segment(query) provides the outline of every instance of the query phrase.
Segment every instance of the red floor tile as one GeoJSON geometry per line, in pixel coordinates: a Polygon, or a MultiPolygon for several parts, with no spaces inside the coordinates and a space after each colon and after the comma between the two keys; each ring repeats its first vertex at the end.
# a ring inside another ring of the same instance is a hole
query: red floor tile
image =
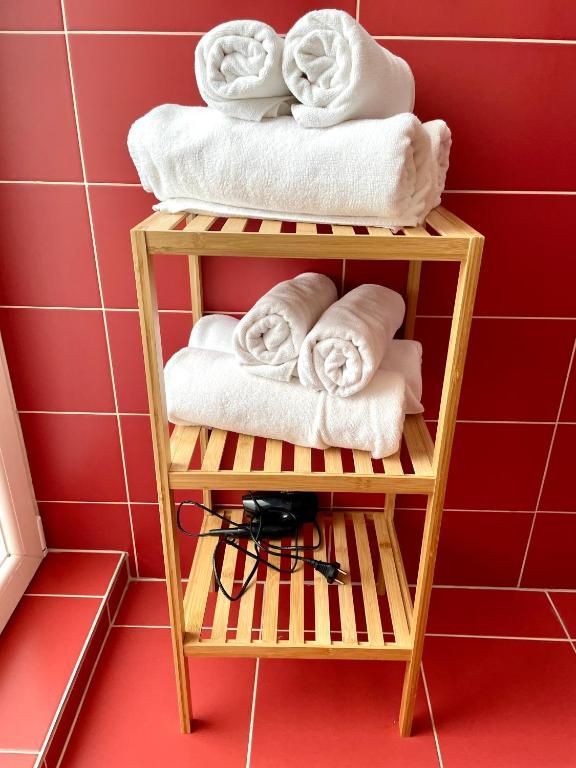
{"type": "Polygon", "coordinates": [[[576,659],[569,643],[530,641],[428,638],[424,654],[424,665],[443,761],[446,766],[500,766],[508,768],[567,768],[573,764],[576,750],[576,659]]]}
{"type": "Polygon", "coordinates": [[[100,601],[92,599],[39,597],[24,597],[0,637],[0,748],[39,749],[100,605],[100,601]],[[30,701],[33,691],[33,707],[30,701]]]}
{"type": "Polygon", "coordinates": [[[12,754],[0,752],[0,768],[33,768],[36,761],[36,754],[20,754],[14,753],[12,754]]]}
{"type": "Polygon", "coordinates": [[[106,593],[119,562],[121,555],[114,553],[64,552],[49,552],[43,561],[28,588],[27,592],[37,594],[64,594],[102,596],[106,593]]]}
{"type": "Polygon", "coordinates": [[[82,176],[69,78],[65,42],[63,36],[3,35],[0,41],[0,100],[3,110],[3,138],[0,154],[0,178],[20,180],[81,180],[82,176]]]}
{"type": "Polygon", "coordinates": [[[524,570],[521,586],[564,589],[576,589],[576,570],[574,566],[576,555],[576,514],[566,514],[540,513],[536,516],[536,520],[524,570]]]}
{"type": "Polygon", "coordinates": [[[574,442],[576,438],[576,424],[560,424],[557,429],[549,462],[539,509],[555,511],[569,511],[576,512],[576,489],[573,482],[574,464],[574,442]]]}
{"type": "Polygon", "coordinates": [[[2,309],[0,313],[0,324],[17,406],[22,410],[109,412],[115,409],[102,313],[96,312],[50,309],[2,309]]]}
{"type": "Polygon", "coordinates": [[[241,768],[245,767],[255,664],[253,660],[211,659],[190,661],[196,731],[191,737],[179,734],[175,687],[169,631],[117,628],[112,630],[91,685],[79,720],[62,763],[63,768],[72,766],[133,765],[142,768],[156,768],[160,765],[218,765],[241,768]]]}
{"type": "Polygon", "coordinates": [[[21,414],[20,418],[37,498],[41,500],[70,501],[125,501],[125,489],[116,416],[54,414],[21,414]]]}
{"type": "MultiPolygon", "coordinates": [[[[138,314],[133,312],[107,312],[107,319],[118,403],[120,411],[132,413],[148,413],[148,403],[140,326],[138,314]]],[[[177,351],[188,344],[193,319],[189,313],[162,313],[160,317],[163,357],[165,362],[177,351]]]]}
{"type": "MultiPolygon", "coordinates": [[[[151,208],[156,198],[137,187],[90,187],[90,197],[105,307],[113,308],[137,308],[137,303],[132,253],[130,243],[129,230],[152,212],[151,208]]],[[[187,257],[178,255],[155,256],[154,263],[157,280],[158,300],[160,309],[190,309],[190,294],[187,257]]]]}
{"type": "Polygon", "coordinates": [[[337,765],[341,768],[356,768],[360,765],[412,766],[420,768],[438,765],[432,730],[422,689],[418,697],[413,739],[402,739],[399,735],[397,722],[402,682],[403,664],[372,662],[271,660],[263,659],[260,663],[253,735],[251,768],[278,768],[295,765],[295,755],[306,755],[306,762],[319,768],[337,765]],[[292,742],[277,739],[280,734],[292,734],[292,742]]]}
{"type": "Polygon", "coordinates": [[[333,280],[340,294],[342,269],[341,262],[294,259],[269,260],[227,257],[202,259],[202,272],[204,284],[204,303],[206,311],[229,312],[246,312],[260,297],[277,283],[294,277],[306,271],[319,272],[325,274],[333,280]]]}
{"type": "Polygon", "coordinates": [[[77,186],[22,184],[2,184],[0,188],[0,215],[3,225],[0,231],[0,248],[7,256],[0,261],[0,305],[97,307],[100,303],[84,188],[77,186]],[[34,226],[29,225],[33,210],[34,226]],[[26,229],[26,238],[21,238],[21,232],[26,229]]]}
{"type": "Polygon", "coordinates": [[[373,35],[392,35],[498,37],[537,38],[574,38],[576,34],[576,23],[567,6],[560,0],[535,0],[522,6],[522,13],[518,13],[518,7],[513,0],[482,0],[468,4],[455,4],[448,7],[440,0],[433,0],[423,5],[415,16],[411,5],[400,3],[391,4],[384,10],[378,0],[364,0],[360,7],[360,21],[373,35]]]}
{"type": "Polygon", "coordinates": [[[62,20],[59,0],[20,0],[20,2],[7,4],[2,13],[0,28],[4,30],[62,30],[62,20]]]}
{"type": "Polygon", "coordinates": [[[128,508],[126,504],[54,503],[45,502],[38,504],[48,547],[68,549],[117,549],[128,552],[133,562],[132,541],[128,508]]]}
{"type": "MultiPolygon", "coordinates": [[[[143,2],[126,1],[120,4],[116,3],[112,0],[105,0],[95,4],[87,4],[81,0],[69,0],[67,4],[69,28],[74,29],[152,30],[205,32],[217,24],[238,16],[238,9],[232,0],[224,0],[217,5],[203,2],[190,5],[183,0],[175,0],[169,4],[158,5],[150,0],[143,2]]],[[[353,0],[341,0],[335,3],[315,2],[308,0],[297,0],[287,4],[270,4],[261,0],[245,0],[242,5],[242,18],[259,19],[271,25],[280,33],[286,32],[298,18],[310,10],[320,7],[335,7],[344,9],[354,16],[356,6],[353,0]]]]}
{"type": "Polygon", "coordinates": [[[169,619],[166,586],[165,581],[132,581],[129,586],[114,623],[119,624],[162,626],[169,625],[169,619]]]}
{"type": "Polygon", "coordinates": [[[573,190],[574,160],[551,163],[550,152],[534,152],[536,146],[557,147],[563,157],[571,143],[570,121],[566,120],[564,95],[576,82],[576,50],[570,45],[515,44],[486,42],[388,40],[383,42],[392,52],[405,58],[411,66],[417,83],[415,112],[422,121],[442,117],[451,128],[455,140],[452,148],[447,183],[447,189],[573,190]],[[555,75],[559,71],[570,73],[571,82],[555,75]]]}
{"type": "Polygon", "coordinates": [[[465,589],[456,589],[434,588],[432,595],[427,632],[443,634],[488,635],[496,635],[508,637],[565,637],[563,630],[554,613],[549,601],[544,593],[515,590],[465,589]]]}
{"type": "Polygon", "coordinates": [[[576,640],[576,593],[551,592],[550,596],[558,611],[571,637],[576,640]]]}
{"type": "MultiPolygon", "coordinates": [[[[558,195],[452,194],[444,195],[444,205],[480,231],[485,237],[481,271],[474,311],[476,315],[509,316],[574,317],[574,297],[571,289],[573,278],[574,264],[571,252],[564,247],[562,231],[566,221],[571,221],[576,214],[576,197],[558,195]],[[520,288],[516,279],[520,253],[522,262],[522,278],[520,288]],[[548,257],[553,254],[553,269],[548,257]],[[510,222],[516,222],[519,226],[510,226],[510,222]]],[[[422,314],[450,314],[453,304],[457,272],[453,265],[424,264],[423,268],[418,310],[422,314]]]]}
{"type": "Polygon", "coordinates": [[[150,109],[162,103],[200,104],[194,74],[194,50],[198,38],[187,36],[82,36],[72,36],[70,43],[78,110],[87,175],[90,181],[132,182],[139,180],[127,149],[126,140],[130,125],[150,109]]]}
{"type": "Polygon", "coordinates": [[[454,509],[478,509],[533,510],[536,503],[552,432],[552,425],[501,423],[458,423],[455,436],[446,499],[446,507],[454,509]],[[480,482],[479,477],[490,478],[480,482]]]}
{"type": "Polygon", "coordinates": [[[435,583],[453,585],[475,585],[516,586],[522,563],[533,517],[532,513],[504,512],[491,512],[449,511],[444,513],[435,574],[435,583]]]}

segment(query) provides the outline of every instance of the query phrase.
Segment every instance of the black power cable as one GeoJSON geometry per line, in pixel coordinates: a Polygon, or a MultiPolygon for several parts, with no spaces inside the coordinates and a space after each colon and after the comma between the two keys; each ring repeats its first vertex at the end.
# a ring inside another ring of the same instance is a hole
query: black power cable
{"type": "MultiPolygon", "coordinates": [[[[181,533],[194,538],[221,536],[213,554],[212,563],[215,581],[222,593],[231,601],[237,601],[244,595],[257,572],[260,563],[280,573],[290,574],[294,572],[300,562],[309,564],[326,578],[329,583],[342,583],[337,579],[338,574],[347,575],[340,568],[340,563],[320,561],[300,554],[303,550],[316,550],[322,545],[322,533],[316,520],[312,521],[319,536],[317,542],[311,545],[298,544],[290,545],[278,545],[268,541],[265,546],[262,542],[262,532],[265,528],[262,522],[262,515],[257,516],[257,522],[252,521],[248,524],[240,524],[232,522],[225,516],[199,502],[186,500],[179,503],[176,512],[176,524],[181,533]],[[255,560],[255,564],[244,581],[242,586],[236,595],[230,595],[222,583],[217,564],[217,557],[220,550],[225,545],[232,546],[255,560]],[[203,510],[227,523],[229,527],[198,533],[189,532],[182,524],[181,519],[182,506],[189,505],[203,510]],[[288,555],[293,562],[289,569],[278,566],[261,556],[260,552],[267,554],[288,555]],[[237,543],[237,539],[241,534],[243,538],[249,537],[254,545],[255,553],[237,543]]],[[[298,536],[299,522],[293,513],[287,513],[293,518],[295,535],[298,536]]],[[[253,496],[257,509],[258,505],[257,499],[253,496]]]]}

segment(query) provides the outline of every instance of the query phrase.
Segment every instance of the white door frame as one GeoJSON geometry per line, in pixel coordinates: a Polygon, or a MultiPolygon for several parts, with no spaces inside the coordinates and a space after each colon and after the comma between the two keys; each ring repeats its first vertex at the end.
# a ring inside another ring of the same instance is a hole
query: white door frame
{"type": "Polygon", "coordinates": [[[28,585],[46,552],[46,547],[31,478],[17,410],[10,381],[7,363],[2,342],[0,336],[0,514],[2,518],[2,530],[9,556],[0,565],[0,633],[28,585]]]}

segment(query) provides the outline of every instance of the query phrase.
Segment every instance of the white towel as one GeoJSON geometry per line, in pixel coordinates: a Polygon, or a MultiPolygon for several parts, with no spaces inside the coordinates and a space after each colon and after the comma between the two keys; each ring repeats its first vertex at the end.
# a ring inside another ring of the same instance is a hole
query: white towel
{"type": "Polygon", "coordinates": [[[415,89],[412,71],[406,62],[378,44],[362,26],[345,11],[327,9],[308,12],[288,32],[285,43],[282,68],[286,83],[300,103],[292,106],[293,117],[303,126],[309,128],[329,127],[354,118],[384,118],[413,110],[415,89]]]}
{"type": "MultiPolygon", "coordinates": [[[[421,403],[422,395],[422,346],[420,342],[413,340],[393,339],[379,369],[401,373],[405,379],[406,386],[405,413],[410,414],[422,413],[424,409],[421,403]]],[[[233,337],[235,329],[238,324],[238,319],[222,314],[205,315],[194,324],[189,341],[189,346],[234,354],[233,337]]]]}
{"type": "Polygon", "coordinates": [[[337,299],[337,292],[332,280],[324,275],[316,273],[304,273],[294,278],[277,284],[259,299],[249,312],[242,318],[235,329],[233,342],[235,355],[251,374],[288,382],[295,372],[301,346],[308,332],[327,307],[337,299]]]}
{"type": "Polygon", "coordinates": [[[298,362],[298,374],[302,385],[318,390],[324,389],[331,394],[346,397],[361,391],[370,381],[382,362],[395,333],[403,322],[405,308],[404,300],[400,294],[380,285],[365,284],[354,289],[328,308],[304,340],[298,362]]]}
{"type": "Polygon", "coordinates": [[[177,352],[166,364],[165,377],[168,418],[175,424],[194,424],[287,441],[295,444],[322,449],[332,446],[369,451],[375,459],[394,454],[399,448],[403,428],[405,387],[403,377],[397,373],[380,371],[362,393],[345,400],[302,387],[298,382],[281,382],[250,375],[238,364],[233,355],[187,347],[177,352]]]}
{"type": "MultiPolygon", "coordinates": [[[[144,188],[162,201],[155,209],[170,212],[187,211],[220,215],[389,227],[412,226],[422,222],[431,207],[431,199],[438,199],[439,163],[447,167],[447,142],[437,145],[446,155],[440,158],[432,154],[432,142],[427,130],[413,114],[403,114],[384,120],[362,120],[346,122],[332,128],[302,130],[291,116],[251,123],[226,117],[215,109],[164,105],[154,109],[133,124],[128,137],[128,146],[144,188]]],[[[436,120],[443,128],[443,133],[449,137],[448,127],[436,120]]]]}
{"type": "Polygon", "coordinates": [[[284,42],[271,27],[262,22],[250,20],[235,20],[218,25],[203,36],[197,46],[195,54],[195,72],[200,94],[206,103],[232,117],[253,121],[289,114],[292,97],[282,77],[282,55],[284,42]]]}

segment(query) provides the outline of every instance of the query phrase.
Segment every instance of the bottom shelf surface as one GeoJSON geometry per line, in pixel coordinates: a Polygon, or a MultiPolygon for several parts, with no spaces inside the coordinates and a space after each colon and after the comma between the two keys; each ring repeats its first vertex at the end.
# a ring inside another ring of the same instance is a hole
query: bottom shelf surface
{"type": "MultiPolygon", "coordinates": [[[[184,599],[185,632],[184,647],[186,655],[384,659],[408,660],[411,655],[410,629],[412,614],[412,604],[393,522],[384,512],[334,512],[319,515],[321,546],[313,552],[308,548],[305,554],[319,560],[338,561],[347,575],[342,578],[344,585],[330,584],[308,564],[300,564],[293,573],[280,573],[261,564],[255,579],[240,600],[231,603],[221,592],[213,591],[212,560],[217,538],[199,538],[184,599]]],[[[219,562],[221,581],[229,593],[236,594],[254,564],[254,560],[231,546],[225,546],[219,562]]],[[[201,532],[228,525],[214,516],[206,515],[202,521],[201,532]]],[[[317,537],[313,527],[306,525],[300,535],[298,543],[310,546],[317,537]]],[[[260,554],[288,571],[291,563],[288,557],[260,554]]],[[[241,509],[221,510],[231,522],[241,522],[243,513],[241,509]]],[[[295,543],[287,539],[280,542],[285,545],[295,543]]],[[[253,544],[245,544],[253,551],[253,544]]]]}

